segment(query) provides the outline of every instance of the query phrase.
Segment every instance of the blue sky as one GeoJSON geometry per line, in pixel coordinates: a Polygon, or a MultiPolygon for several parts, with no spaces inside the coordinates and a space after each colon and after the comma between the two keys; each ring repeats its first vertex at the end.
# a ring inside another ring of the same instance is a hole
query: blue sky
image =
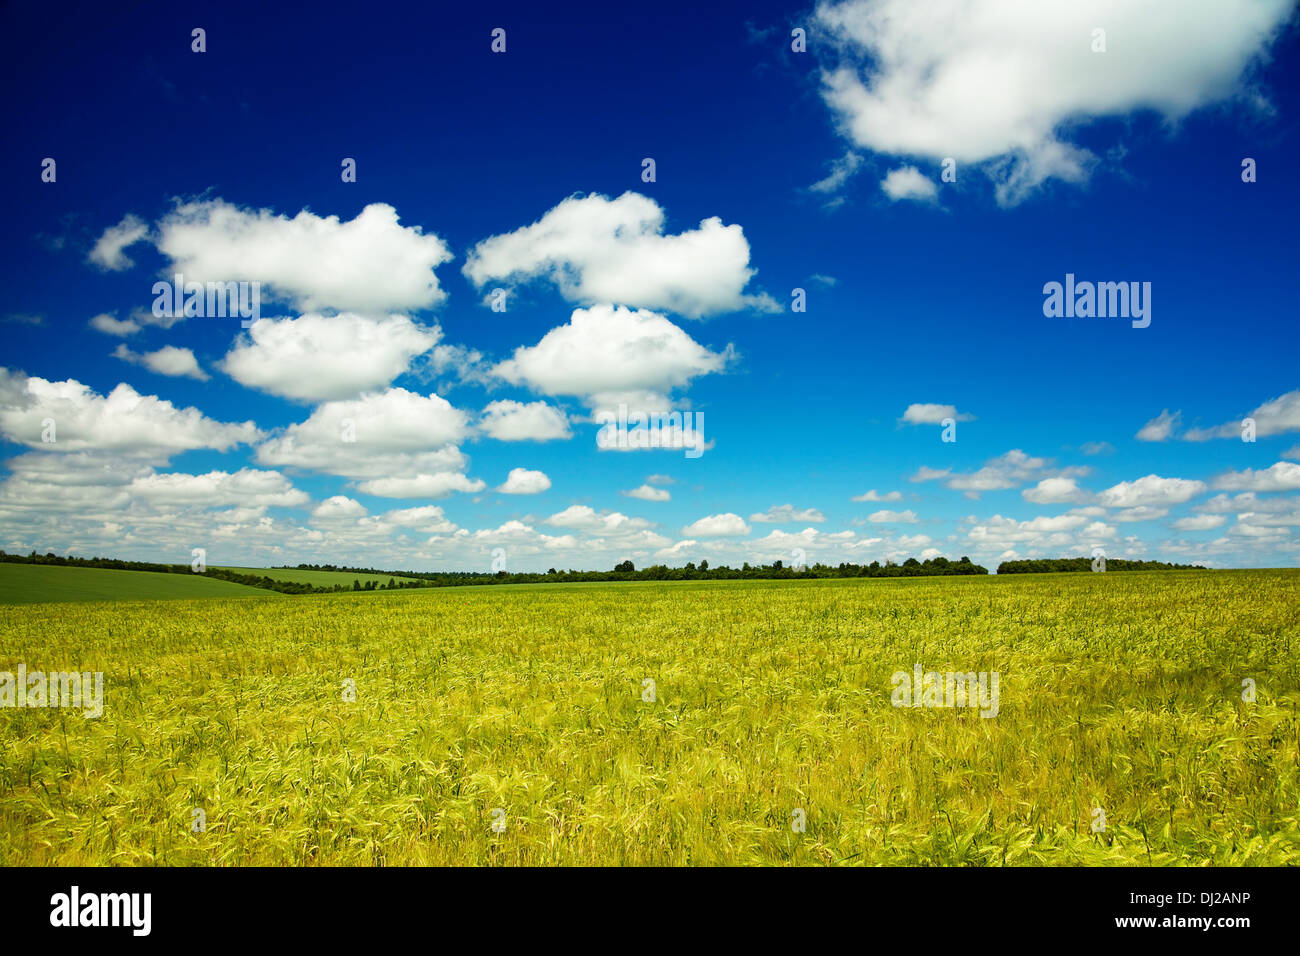
{"type": "Polygon", "coordinates": [[[315,6],[310,18],[243,4],[66,8],[17,3],[0,12],[8,148],[0,156],[5,214],[0,395],[0,547],[183,562],[200,546],[213,564],[344,563],[385,567],[486,569],[500,547],[512,569],[788,560],[798,547],[811,563],[967,555],[991,567],[1006,558],[1090,554],[1239,566],[1294,566],[1300,556],[1300,396],[1295,347],[1300,72],[1294,0],[1094,4],[856,0],[817,7],[757,3],[548,10],[513,4],[461,15],[416,6],[315,6]],[[260,281],[261,319],[248,331],[230,317],[155,318],[153,284],[179,272],[198,282],[260,281]],[[621,403],[650,414],[701,413],[705,449],[601,450],[594,415],[621,403]],[[1150,283],[1150,321],[1045,316],[1045,284],[1077,281],[1150,283]],[[356,160],[356,182],[342,181],[343,159],[356,160]]]}

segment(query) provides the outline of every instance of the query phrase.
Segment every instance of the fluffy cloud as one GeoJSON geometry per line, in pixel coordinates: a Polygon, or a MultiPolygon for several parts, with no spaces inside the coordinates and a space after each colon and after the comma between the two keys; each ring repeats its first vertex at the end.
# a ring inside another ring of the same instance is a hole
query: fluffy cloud
{"type": "Polygon", "coordinates": [[[293,400],[312,402],[350,398],[385,386],[407,370],[413,358],[435,346],[441,335],[439,328],[425,328],[400,315],[375,318],[352,314],[329,316],[310,314],[294,319],[264,319],[254,322],[221,363],[220,368],[241,384],[293,400]]]}
{"type": "Polygon", "coordinates": [[[733,513],[724,513],[701,518],[694,522],[683,529],[683,534],[689,536],[693,535],[702,537],[723,536],[734,536],[748,534],[751,529],[740,516],[733,513]]]}
{"type": "Polygon", "coordinates": [[[135,263],[122,251],[127,247],[145,238],[148,233],[148,226],[144,221],[133,215],[128,214],[116,225],[107,229],[100,237],[88,255],[88,260],[102,269],[110,271],[121,271],[132,267],[135,263]]]}
{"type": "Polygon", "coordinates": [[[202,371],[191,349],[172,346],[165,346],[157,351],[145,353],[135,353],[124,344],[119,344],[112,354],[117,358],[143,366],[156,373],[172,377],[188,377],[203,381],[209,380],[209,376],[202,371]]]}
{"type": "Polygon", "coordinates": [[[567,439],[571,437],[568,419],[564,412],[542,401],[524,403],[508,400],[490,402],[484,409],[478,426],[487,436],[500,441],[546,441],[556,439],[567,439]]]}
{"type": "Polygon", "coordinates": [[[856,146],[891,155],[984,164],[1001,204],[1015,204],[1050,177],[1078,183],[1087,179],[1093,155],[1066,139],[1067,130],[1091,120],[1153,109],[1172,122],[1200,107],[1233,95],[1248,64],[1265,50],[1289,17],[1293,0],[1228,0],[1198,12],[1159,0],[1103,0],[1085,5],[1065,0],[939,0],[921,5],[909,0],[848,0],[819,4],[815,20],[840,50],[840,62],[823,74],[823,96],[844,135],[856,146]],[[1106,53],[1093,53],[1093,29],[1102,26],[1106,32],[1106,53]]]}
{"type": "Polygon", "coordinates": [[[1291,462],[1279,461],[1269,468],[1261,470],[1245,469],[1237,472],[1231,471],[1215,478],[1213,484],[1216,489],[1235,491],[1267,492],[1290,491],[1300,489],[1300,464],[1291,462]]]}
{"type": "Polygon", "coordinates": [[[1160,415],[1146,423],[1135,435],[1138,440],[1150,442],[1162,442],[1171,438],[1180,421],[1181,412],[1170,413],[1166,408],[1160,415]]]}
{"type": "Polygon", "coordinates": [[[917,425],[926,424],[933,425],[942,424],[944,420],[950,418],[956,421],[968,421],[973,420],[974,416],[964,413],[958,413],[956,407],[952,405],[925,403],[913,403],[907,407],[901,419],[902,423],[917,425]]]}
{"type": "Polygon", "coordinates": [[[694,377],[722,370],[734,354],[730,346],[722,353],[710,352],[662,315],[647,311],[600,305],[574,311],[568,324],[552,329],[534,346],[517,348],[512,358],[497,364],[493,373],[513,384],[524,385],[544,394],[582,396],[593,406],[613,407],[622,402],[646,411],[667,410],[669,392],[687,386],[694,377]]]}
{"type": "Polygon", "coordinates": [[[551,487],[551,482],[548,476],[542,471],[530,470],[520,467],[511,470],[505,482],[496,489],[499,493],[517,495],[526,495],[537,494],[545,491],[551,487]]]}
{"type": "Polygon", "coordinates": [[[141,326],[132,318],[118,320],[113,315],[106,313],[94,315],[89,321],[90,327],[105,334],[120,337],[125,337],[138,332],[141,326]]]}
{"type": "Polygon", "coordinates": [[[1165,478],[1153,474],[1131,481],[1121,482],[1097,494],[1097,503],[1109,508],[1164,507],[1185,502],[1206,490],[1206,485],[1203,481],[1174,478],[1165,478]]]}
{"type": "Polygon", "coordinates": [[[277,472],[244,468],[234,474],[216,470],[202,475],[174,473],[155,474],[135,479],[127,489],[133,497],[146,499],[155,504],[186,506],[240,505],[245,507],[298,506],[307,503],[309,499],[305,493],[293,487],[289,480],[277,472]]]}
{"type": "MultiPolygon", "coordinates": [[[[1256,435],[1261,438],[1300,430],[1300,390],[1294,390],[1265,402],[1246,416],[1255,420],[1256,435]]],[[[1241,419],[1210,428],[1188,430],[1183,438],[1190,441],[1202,441],[1214,438],[1227,438],[1240,439],[1243,433],[1241,419]]],[[[1285,457],[1297,457],[1289,454],[1285,457]]]]}
{"type": "Polygon", "coordinates": [[[916,523],[918,519],[913,511],[907,510],[900,512],[887,509],[882,509],[871,514],[867,517],[867,521],[873,523],[916,523]]]}
{"type": "Polygon", "coordinates": [[[481,479],[469,479],[465,474],[454,472],[437,472],[433,473],[421,473],[407,477],[393,477],[373,479],[361,482],[357,486],[359,491],[379,497],[403,499],[422,498],[442,498],[454,492],[478,492],[487,486],[481,479]]]}
{"type": "Polygon", "coordinates": [[[1042,479],[1032,488],[1023,490],[1021,494],[1026,500],[1036,504],[1081,503],[1092,499],[1092,494],[1078,487],[1076,479],[1067,477],[1053,477],[1042,479]]]}
{"type": "MultiPolygon", "coordinates": [[[[914,482],[947,479],[946,486],[951,489],[964,491],[967,497],[976,498],[983,492],[1012,488],[1038,477],[1050,466],[1049,459],[1030,456],[1018,449],[1014,449],[992,460],[976,471],[969,473],[953,473],[948,469],[934,469],[923,466],[909,479],[914,482]]],[[[1068,468],[1051,477],[1073,477],[1087,472],[1087,468],[1068,468]]]]}
{"type": "Polygon", "coordinates": [[[908,199],[920,201],[933,201],[937,195],[937,188],[934,182],[923,174],[915,166],[905,166],[890,171],[881,182],[882,191],[893,201],[908,199]]]}
{"type": "Polygon", "coordinates": [[[567,300],[584,304],[610,303],[672,312],[692,318],[755,307],[776,311],[775,303],[765,296],[745,295],[743,289],[755,271],[748,267],[750,250],[740,225],[724,226],[718,217],[702,220],[698,229],[675,235],[663,235],[665,214],[654,200],[629,191],[613,201],[601,195],[567,198],[532,225],[479,242],[467,257],[464,274],[479,287],[492,280],[516,282],[543,276],[554,282],[567,300]]]}
{"type": "Polygon", "coordinates": [[[394,207],[379,203],[368,205],[351,221],[343,222],[336,216],[320,217],[304,210],[292,218],[265,210],[244,209],[218,199],[182,204],[158,222],[158,248],[172,260],[173,270],[182,273],[187,281],[260,281],[271,296],[289,301],[302,311],[332,310],[377,313],[429,309],[446,299],[433,269],[452,258],[449,248],[434,234],[425,235],[419,227],[402,227],[394,207]]]}
{"type": "Polygon", "coordinates": [[[893,491],[883,494],[878,493],[874,488],[861,495],[852,497],[850,501],[857,502],[890,502],[902,500],[902,494],[898,491],[893,491]]]}
{"type": "Polygon", "coordinates": [[[1227,520],[1224,515],[1207,515],[1186,516],[1171,523],[1171,527],[1176,530],[1185,531],[1202,531],[1217,528],[1223,525],[1227,520]]]}
{"type": "Polygon", "coordinates": [[[356,500],[340,495],[336,495],[324,500],[312,510],[312,519],[323,520],[355,519],[367,516],[367,509],[356,500]]]}
{"type": "Polygon", "coordinates": [[[204,448],[225,451],[239,444],[256,442],[262,435],[253,422],[223,424],[207,417],[194,408],[179,409],[164,399],[142,395],[125,383],[117,385],[107,396],[101,396],[76,380],[54,382],[0,368],[0,431],[8,440],[37,449],[64,453],[90,450],[161,460],[184,451],[204,448]],[[53,419],[55,442],[47,443],[42,440],[45,419],[53,419]]]}
{"type": "Polygon", "coordinates": [[[825,516],[816,508],[802,509],[796,509],[790,504],[770,507],[767,512],[751,514],[749,521],[760,523],[777,523],[804,522],[820,523],[825,521],[825,516]]]}
{"type": "Polygon", "coordinates": [[[635,489],[621,493],[625,496],[645,501],[658,502],[670,501],[671,495],[666,489],[656,488],[647,483],[635,489]]]}

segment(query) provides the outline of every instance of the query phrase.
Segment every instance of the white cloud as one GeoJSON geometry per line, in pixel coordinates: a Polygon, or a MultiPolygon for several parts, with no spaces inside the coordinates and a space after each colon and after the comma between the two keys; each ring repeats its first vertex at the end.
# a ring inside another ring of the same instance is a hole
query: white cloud
{"type": "Polygon", "coordinates": [[[1171,523],[1171,527],[1176,530],[1185,531],[1203,531],[1221,527],[1226,521],[1226,515],[1207,515],[1186,516],[1171,523]]]}
{"type": "MultiPolygon", "coordinates": [[[[1254,420],[1256,436],[1263,438],[1300,430],[1300,390],[1294,390],[1265,402],[1246,416],[1254,420]]],[[[1200,441],[1216,438],[1240,439],[1243,433],[1242,420],[1228,421],[1217,427],[1188,430],[1183,438],[1190,441],[1200,441]]],[[[1290,452],[1283,457],[1298,457],[1290,452]]],[[[1299,447],[1291,452],[1300,451],[1299,447]]]]}
{"type": "Polygon", "coordinates": [[[724,226],[718,217],[703,220],[697,230],[664,236],[665,214],[653,199],[628,191],[613,201],[602,195],[567,198],[532,225],[479,242],[468,255],[463,273],[480,288],[492,280],[515,282],[545,276],[554,282],[567,300],[583,304],[609,303],[672,312],[693,318],[749,308],[778,309],[767,296],[747,295],[742,291],[755,271],[749,268],[750,248],[739,225],[724,226]]]}
{"type": "Polygon", "coordinates": [[[545,491],[551,487],[551,482],[549,478],[544,472],[517,467],[510,471],[506,481],[496,489],[499,493],[517,495],[526,495],[537,494],[545,491]]]}
{"type": "Polygon", "coordinates": [[[635,489],[621,493],[625,496],[645,501],[658,502],[669,501],[672,495],[666,489],[656,488],[647,483],[635,489]]]}
{"type": "Polygon", "coordinates": [[[107,229],[100,237],[88,255],[89,261],[107,271],[121,271],[131,267],[135,264],[122,250],[146,237],[148,233],[148,226],[144,221],[133,215],[128,214],[116,225],[107,229]]]}
{"type": "Polygon", "coordinates": [[[902,500],[902,493],[898,491],[893,491],[883,494],[878,493],[874,488],[862,494],[851,498],[852,502],[890,502],[902,500]]]}
{"type": "Polygon", "coordinates": [[[401,527],[409,527],[426,534],[449,533],[458,530],[457,526],[446,517],[441,507],[430,505],[386,512],[381,518],[384,522],[401,527]]]}
{"type": "Polygon", "coordinates": [[[183,274],[186,281],[259,281],[265,285],[263,292],[291,302],[301,311],[335,310],[368,313],[423,310],[440,304],[445,298],[433,269],[453,257],[443,240],[416,227],[400,226],[395,208],[381,203],[368,204],[355,219],[343,223],[337,216],[319,217],[305,210],[291,218],[266,210],[244,209],[218,199],[182,204],[158,222],[158,248],[172,260],[172,270],[183,274]]]}
{"type": "Polygon", "coordinates": [[[712,353],[663,316],[652,312],[600,305],[574,311],[568,324],[550,330],[535,346],[517,348],[512,358],[498,364],[493,371],[509,383],[524,385],[544,394],[582,396],[593,406],[615,407],[622,401],[645,412],[668,408],[667,393],[687,386],[694,377],[723,370],[733,354],[730,346],[722,353],[712,353]]]}
{"type": "Polygon", "coordinates": [[[564,412],[542,401],[527,403],[509,400],[500,400],[489,403],[483,410],[479,425],[483,432],[492,438],[501,441],[545,441],[557,439],[567,439],[571,437],[568,419],[564,412]]]}
{"type": "Polygon", "coordinates": [[[702,537],[743,535],[749,533],[750,528],[740,516],[733,513],[724,513],[701,518],[694,522],[683,529],[683,534],[688,536],[695,535],[702,537]]]}
{"type": "Polygon", "coordinates": [[[923,174],[915,166],[904,166],[890,171],[881,182],[882,191],[893,201],[907,199],[921,201],[933,201],[937,195],[937,187],[934,182],[923,174]]]}
{"type": "Polygon", "coordinates": [[[1026,500],[1036,504],[1082,503],[1092,499],[1092,494],[1078,487],[1076,479],[1067,477],[1051,477],[1040,480],[1033,488],[1025,489],[1021,493],[1026,500]]]}
{"type": "Polygon", "coordinates": [[[1162,442],[1171,438],[1180,421],[1181,412],[1170,413],[1166,408],[1160,415],[1146,423],[1135,435],[1138,440],[1150,442],[1162,442]]]}
{"type": "Polygon", "coordinates": [[[360,492],[380,497],[404,499],[417,498],[442,498],[454,492],[478,492],[487,486],[482,480],[472,480],[462,473],[450,472],[434,473],[422,473],[407,477],[378,478],[361,482],[356,486],[360,492]]]}
{"type": "Polygon", "coordinates": [[[790,503],[769,508],[767,512],[751,514],[749,521],[760,523],[789,523],[794,522],[803,523],[807,522],[820,523],[826,520],[822,512],[815,508],[797,509],[790,503]]]}
{"type": "Polygon", "coordinates": [[[928,403],[913,403],[908,406],[901,419],[902,423],[917,425],[925,424],[930,425],[942,424],[944,420],[950,418],[956,421],[968,421],[973,420],[974,416],[964,413],[958,413],[956,407],[951,405],[928,403]]]}
{"type": "Polygon", "coordinates": [[[866,520],[872,523],[917,523],[917,517],[911,509],[900,512],[887,509],[883,509],[870,514],[866,520]]]}
{"type": "Polygon", "coordinates": [[[201,475],[174,473],[155,474],[135,479],[128,488],[130,495],[163,505],[192,506],[240,505],[247,507],[286,506],[300,506],[310,501],[307,494],[293,487],[287,478],[277,472],[244,468],[235,473],[214,471],[201,475]]]}
{"type": "Polygon", "coordinates": [[[242,443],[252,443],[262,436],[253,421],[226,424],[210,419],[194,408],[179,408],[155,396],[143,396],[124,383],[118,385],[106,396],[101,396],[76,380],[54,382],[0,368],[0,432],[9,440],[33,448],[63,453],[91,450],[162,460],[184,451],[206,448],[223,451],[242,443]],[[41,441],[46,418],[54,421],[55,443],[41,441]]]}
{"type": "Polygon", "coordinates": [[[1085,181],[1095,157],[1066,136],[1093,120],[1155,109],[1169,122],[1238,92],[1243,71],[1272,42],[1293,9],[1293,0],[1229,0],[1192,7],[1155,0],[1102,0],[1084,5],[1066,0],[937,0],[921,5],[911,0],[849,0],[819,4],[815,19],[841,51],[841,61],[823,74],[823,97],[852,145],[890,155],[979,164],[995,183],[997,200],[1006,206],[1020,201],[1049,177],[1077,183],[1085,181]],[[1106,31],[1106,53],[1093,53],[1093,29],[1101,26],[1106,31]]]}
{"type": "Polygon", "coordinates": [[[812,184],[809,188],[814,192],[834,194],[840,191],[861,166],[863,161],[861,156],[849,150],[843,157],[834,161],[831,165],[831,171],[826,177],[812,184]]]}
{"type": "Polygon", "coordinates": [[[1121,482],[1099,493],[1097,497],[1098,503],[1107,508],[1164,507],[1185,502],[1206,490],[1207,486],[1203,481],[1174,478],[1165,478],[1152,474],[1132,481],[1121,482]]]}
{"type": "Polygon", "coordinates": [[[341,495],[335,495],[321,502],[312,512],[312,518],[324,520],[349,519],[356,519],[368,515],[365,507],[355,500],[341,495]]]}
{"type": "Polygon", "coordinates": [[[412,359],[433,347],[442,335],[438,327],[423,327],[400,315],[375,318],[352,314],[329,316],[310,314],[294,319],[264,319],[256,321],[219,364],[223,371],[245,386],[290,399],[310,402],[352,398],[362,393],[382,388],[407,370],[412,359]]]}
{"type": "Polygon", "coordinates": [[[141,326],[132,318],[118,320],[112,314],[102,313],[91,318],[88,324],[94,329],[102,333],[118,337],[125,337],[138,332],[141,326]]]}
{"type": "Polygon", "coordinates": [[[157,351],[145,353],[135,353],[124,344],[119,344],[112,354],[117,358],[143,366],[156,373],[172,377],[187,377],[206,382],[210,378],[200,367],[191,349],[172,346],[165,346],[157,351]]]}
{"type": "Polygon", "coordinates": [[[1217,477],[1213,481],[1213,488],[1234,491],[1269,492],[1300,490],[1300,464],[1291,462],[1279,461],[1267,469],[1260,470],[1246,469],[1237,472],[1231,471],[1217,477]]]}

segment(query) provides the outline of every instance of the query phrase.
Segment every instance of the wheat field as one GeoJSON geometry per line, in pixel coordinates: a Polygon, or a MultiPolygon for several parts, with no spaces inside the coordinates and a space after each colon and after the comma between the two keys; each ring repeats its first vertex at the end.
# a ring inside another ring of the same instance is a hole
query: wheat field
{"type": "Polygon", "coordinates": [[[736,865],[1300,864],[1300,607],[1298,571],[1108,573],[880,580],[508,586],[313,596],[0,606],[0,669],[103,671],[104,715],[93,720],[72,709],[0,708],[0,862],[9,865],[736,865]],[[998,673],[1000,701],[995,717],[975,709],[893,707],[891,674],[925,670],[998,673]]]}

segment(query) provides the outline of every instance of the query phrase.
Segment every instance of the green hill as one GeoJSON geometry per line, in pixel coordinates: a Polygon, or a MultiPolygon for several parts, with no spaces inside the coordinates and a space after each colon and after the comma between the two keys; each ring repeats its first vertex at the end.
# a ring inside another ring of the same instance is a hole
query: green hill
{"type": "Polygon", "coordinates": [[[276,592],[247,586],[196,574],[180,574],[11,563],[0,563],[0,604],[26,604],[48,602],[138,600],[225,597],[277,596],[276,592]]]}

